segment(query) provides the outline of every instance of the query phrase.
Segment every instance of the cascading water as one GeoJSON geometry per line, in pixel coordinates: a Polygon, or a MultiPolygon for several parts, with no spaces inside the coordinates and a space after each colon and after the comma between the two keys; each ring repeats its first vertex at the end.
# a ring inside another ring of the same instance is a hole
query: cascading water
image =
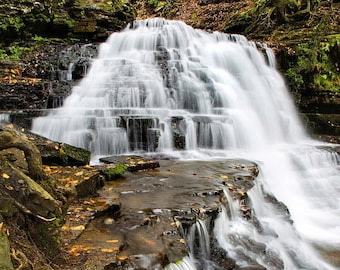
{"type": "MultiPolygon", "coordinates": [[[[216,222],[215,233],[219,243],[237,263],[238,267],[251,267],[255,263],[269,269],[337,269],[322,259],[316,250],[340,250],[340,188],[339,157],[325,146],[309,139],[305,133],[281,76],[275,68],[275,60],[271,51],[264,46],[259,47],[242,36],[195,30],[181,22],[161,19],[151,19],[132,23],[122,32],[113,34],[100,48],[99,55],[94,61],[86,77],[75,87],[62,108],[55,110],[48,116],[34,119],[32,130],[51,139],[90,149],[94,157],[130,153],[158,152],[181,158],[201,159],[241,157],[257,161],[261,171],[256,186],[249,194],[252,209],[258,221],[251,223],[240,216],[237,201],[232,209],[223,211],[216,222]],[[290,215],[271,201],[267,196],[275,198],[288,208],[290,215]]],[[[194,269],[190,260],[185,259],[185,269],[194,269]]]]}

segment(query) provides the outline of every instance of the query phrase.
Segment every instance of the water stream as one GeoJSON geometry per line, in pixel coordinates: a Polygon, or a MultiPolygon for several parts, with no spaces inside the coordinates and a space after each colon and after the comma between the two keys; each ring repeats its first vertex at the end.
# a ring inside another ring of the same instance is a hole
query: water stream
{"type": "MultiPolygon", "coordinates": [[[[256,161],[261,170],[256,186],[249,194],[252,209],[258,220],[256,225],[240,217],[239,202],[229,204],[216,221],[214,231],[219,243],[237,263],[239,268],[254,266],[254,262],[268,269],[340,269],[327,262],[319,255],[318,250],[340,250],[340,175],[339,170],[340,158],[329,146],[310,139],[304,130],[283,79],[276,69],[272,51],[262,44],[255,44],[242,36],[196,30],[178,21],[170,21],[159,18],[133,22],[124,31],[112,34],[107,41],[100,46],[99,53],[87,74],[73,90],[72,94],[66,99],[62,108],[54,110],[46,117],[36,118],[33,122],[32,130],[53,140],[64,142],[91,150],[94,161],[103,156],[131,153],[136,154],[156,153],[183,159],[203,159],[243,158],[256,161]],[[287,207],[279,207],[268,198],[268,194],[287,207]]],[[[185,257],[182,268],[173,265],[171,269],[195,269],[194,259],[185,257]]],[[[204,226],[199,226],[197,230],[204,231],[204,226]]],[[[207,257],[210,250],[204,250],[207,257]]]]}

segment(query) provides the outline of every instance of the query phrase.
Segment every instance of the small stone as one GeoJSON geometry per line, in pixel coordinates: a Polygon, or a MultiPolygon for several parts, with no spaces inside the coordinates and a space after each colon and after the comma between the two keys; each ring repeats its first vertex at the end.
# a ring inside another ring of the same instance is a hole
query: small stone
{"type": "Polygon", "coordinates": [[[103,223],[106,225],[112,225],[114,223],[114,219],[112,218],[106,218],[103,223]]]}

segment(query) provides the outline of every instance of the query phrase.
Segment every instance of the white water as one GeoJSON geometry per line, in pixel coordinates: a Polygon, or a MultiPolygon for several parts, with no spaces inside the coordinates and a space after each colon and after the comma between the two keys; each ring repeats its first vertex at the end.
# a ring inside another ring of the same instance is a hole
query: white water
{"type": "MultiPolygon", "coordinates": [[[[107,42],[101,45],[98,57],[94,62],[86,77],[74,88],[71,96],[67,98],[62,108],[54,111],[49,116],[35,119],[32,130],[51,139],[90,149],[94,157],[132,152],[141,153],[154,148],[153,139],[160,136],[156,152],[182,158],[201,159],[241,157],[257,161],[261,171],[256,187],[249,194],[253,210],[259,221],[261,230],[240,216],[237,201],[232,216],[222,213],[216,224],[215,232],[222,247],[227,250],[229,255],[235,258],[240,266],[258,263],[270,269],[336,269],[317,255],[314,245],[331,250],[340,248],[340,187],[339,158],[337,154],[321,149],[321,143],[310,140],[304,131],[282,78],[276,69],[272,52],[263,45],[260,49],[242,36],[211,33],[193,29],[181,22],[152,19],[135,23],[122,32],[111,35],[107,42]],[[292,221],[278,207],[264,199],[264,192],[270,194],[288,207],[292,221]],[[186,138],[185,150],[174,149],[173,134],[174,129],[186,138]],[[134,128],[134,124],[143,122],[147,126],[146,135],[134,128]],[[265,251],[262,258],[256,248],[264,246],[265,251]],[[147,145],[142,146],[142,140],[148,140],[147,145]],[[134,140],[129,145],[129,138],[134,140]]],[[[186,265],[191,265],[186,258],[186,265]]]]}

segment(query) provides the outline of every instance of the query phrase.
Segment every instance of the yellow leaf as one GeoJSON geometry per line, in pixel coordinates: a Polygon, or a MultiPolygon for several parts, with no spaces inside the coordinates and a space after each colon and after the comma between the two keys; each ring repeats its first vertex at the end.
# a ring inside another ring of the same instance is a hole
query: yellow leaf
{"type": "Polygon", "coordinates": [[[53,147],[57,150],[60,148],[58,147],[60,146],[56,145],[53,147]]]}
{"type": "Polygon", "coordinates": [[[222,175],[221,178],[223,179],[227,179],[230,178],[226,175],[222,175]]]}
{"type": "Polygon", "coordinates": [[[74,174],[77,176],[81,176],[83,173],[83,171],[81,171],[74,174]]]}
{"type": "Polygon", "coordinates": [[[179,239],[180,243],[185,244],[185,240],[183,239],[179,239]]]}
{"type": "Polygon", "coordinates": [[[25,129],[23,128],[20,130],[23,132],[25,132],[25,129]]]}
{"type": "Polygon", "coordinates": [[[10,177],[8,174],[4,173],[2,175],[3,178],[7,179],[11,178],[10,177]]]}
{"type": "Polygon", "coordinates": [[[78,225],[80,226],[76,226],[69,228],[73,231],[81,231],[85,229],[85,226],[83,225],[78,225]]]}
{"type": "Polygon", "coordinates": [[[102,248],[101,251],[107,253],[111,253],[115,251],[112,249],[106,248],[102,248]]]}
{"type": "Polygon", "coordinates": [[[12,129],[13,129],[14,125],[11,123],[7,125],[7,128],[12,129]]]}
{"type": "Polygon", "coordinates": [[[108,240],[105,242],[110,243],[118,243],[119,241],[120,240],[113,239],[112,240],[108,240]]]}

